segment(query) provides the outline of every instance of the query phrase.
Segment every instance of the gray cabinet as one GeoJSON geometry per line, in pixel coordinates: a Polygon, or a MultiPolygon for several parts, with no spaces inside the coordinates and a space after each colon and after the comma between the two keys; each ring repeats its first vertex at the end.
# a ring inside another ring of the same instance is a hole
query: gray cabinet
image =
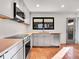
{"type": "Polygon", "coordinates": [[[33,34],[32,41],[32,45],[35,46],[59,46],[60,44],[60,35],[59,34],[55,34],[45,33],[47,34],[43,33],[42,34],[38,33],[40,34],[33,34]]]}
{"type": "Polygon", "coordinates": [[[60,35],[58,34],[51,34],[51,38],[50,43],[51,46],[59,46],[60,44],[60,35]]]}
{"type": "Polygon", "coordinates": [[[49,34],[34,34],[33,37],[33,46],[49,46],[49,42],[50,38],[49,39],[49,34]]]}

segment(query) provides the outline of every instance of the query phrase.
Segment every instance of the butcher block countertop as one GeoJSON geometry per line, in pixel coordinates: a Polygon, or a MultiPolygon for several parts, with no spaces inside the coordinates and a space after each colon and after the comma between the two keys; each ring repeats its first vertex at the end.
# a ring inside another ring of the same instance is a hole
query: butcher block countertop
{"type": "Polygon", "coordinates": [[[8,51],[19,43],[23,41],[20,39],[0,39],[0,56],[1,56],[7,52],[8,51]]]}
{"type": "Polygon", "coordinates": [[[45,32],[32,32],[24,33],[29,35],[36,34],[53,34],[51,35],[55,34],[53,35],[59,35],[61,33],[56,33],[44,31],[45,32]]]}

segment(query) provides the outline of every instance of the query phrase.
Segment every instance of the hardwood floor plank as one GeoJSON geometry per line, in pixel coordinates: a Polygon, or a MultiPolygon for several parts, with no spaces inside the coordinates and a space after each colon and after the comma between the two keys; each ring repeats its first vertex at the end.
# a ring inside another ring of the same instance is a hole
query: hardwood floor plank
{"type": "Polygon", "coordinates": [[[32,48],[31,52],[30,59],[49,59],[57,53],[60,49],[61,48],[32,48]],[[54,51],[54,52],[53,53],[53,51],[54,51]]]}
{"type": "Polygon", "coordinates": [[[29,59],[50,59],[59,51],[61,51],[59,50],[63,47],[74,47],[68,52],[67,53],[63,58],[64,59],[79,59],[79,44],[64,44],[62,45],[58,48],[42,48],[44,47],[41,48],[37,47],[39,48],[34,47],[36,48],[32,48],[31,52],[30,57],[29,59]]]}

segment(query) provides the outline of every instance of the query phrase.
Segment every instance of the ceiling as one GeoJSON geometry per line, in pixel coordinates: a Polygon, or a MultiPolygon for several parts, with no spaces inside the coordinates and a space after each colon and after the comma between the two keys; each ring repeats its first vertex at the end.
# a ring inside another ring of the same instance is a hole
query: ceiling
{"type": "Polygon", "coordinates": [[[25,3],[28,9],[32,12],[79,12],[79,0],[24,0],[25,3]],[[36,5],[38,4],[39,4],[37,8],[36,5]],[[63,5],[65,6],[60,6],[63,5]]]}

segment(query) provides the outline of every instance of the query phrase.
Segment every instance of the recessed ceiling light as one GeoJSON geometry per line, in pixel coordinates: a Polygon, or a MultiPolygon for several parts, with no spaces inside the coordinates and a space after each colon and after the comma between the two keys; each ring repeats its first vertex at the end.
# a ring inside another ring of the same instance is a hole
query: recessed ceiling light
{"type": "Polygon", "coordinates": [[[37,4],[36,7],[39,7],[41,5],[37,4]]]}
{"type": "Polygon", "coordinates": [[[61,8],[64,8],[64,5],[61,5],[61,8]]]}
{"type": "Polygon", "coordinates": [[[75,9],[78,11],[79,11],[79,9],[75,9]]]}

